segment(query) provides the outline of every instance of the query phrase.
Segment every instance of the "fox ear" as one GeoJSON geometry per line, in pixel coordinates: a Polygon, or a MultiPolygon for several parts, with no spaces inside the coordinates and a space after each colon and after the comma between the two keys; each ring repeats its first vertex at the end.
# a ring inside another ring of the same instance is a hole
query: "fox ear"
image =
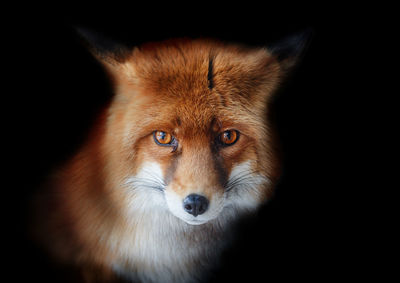
{"type": "Polygon", "coordinates": [[[283,39],[268,47],[268,49],[272,54],[279,62],[284,73],[288,73],[290,71],[298,64],[300,60],[303,56],[313,36],[314,32],[311,28],[309,28],[301,32],[294,34],[283,39]]]}
{"type": "Polygon", "coordinates": [[[88,28],[82,27],[75,27],[76,32],[83,41],[83,43],[87,46],[89,50],[100,62],[108,67],[114,67],[124,62],[129,56],[130,51],[128,47],[105,36],[95,31],[88,28]]]}
{"type": "Polygon", "coordinates": [[[127,61],[133,52],[130,48],[99,33],[87,28],[75,27],[75,29],[84,44],[92,54],[103,66],[114,86],[122,84],[128,79],[132,79],[135,73],[130,64],[127,64],[127,61]]]}

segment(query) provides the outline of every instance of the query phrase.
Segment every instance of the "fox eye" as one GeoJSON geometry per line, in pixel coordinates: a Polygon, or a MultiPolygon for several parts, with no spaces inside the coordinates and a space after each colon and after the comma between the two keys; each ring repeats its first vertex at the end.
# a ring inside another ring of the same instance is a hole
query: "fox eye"
{"type": "Polygon", "coordinates": [[[178,146],[178,142],[175,138],[174,136],[173,136],[169,133],[162,131],[161,131],[158,130],[153,132],[153,137],[156,144],[160,146],[172,147],[172,152],[174,152],[177,150],[178,146]]]}
{"type": "Polygon", "coordinates": [[[228,131],[224,131],[219,137],[219,140],[222,145],[229,146],[234,144],[239,138],[239,132],[236,130],[226,130],[228,131]]]}
{"type": "Polygon", "coordinates": [[[157,143],[163,145],[167,145],[171,143],[172,139],[172,135],[168,133],[161,131],[155,131],[154,134],[154,138],[156,142],[157,143]]]}

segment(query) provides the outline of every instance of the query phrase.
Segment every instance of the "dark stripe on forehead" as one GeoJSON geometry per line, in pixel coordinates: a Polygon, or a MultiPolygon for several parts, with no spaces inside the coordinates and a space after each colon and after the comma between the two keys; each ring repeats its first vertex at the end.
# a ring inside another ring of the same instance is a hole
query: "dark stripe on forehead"
{"type": "MultiPolygon", "coordinates": [[[[207,77],[208,81],[208,86],[209,90],[213,90],[215,85],[215,79],[214,75],[215,75],[214,71],[215,71],[214,61],[215,55],[211,54],[210,53],[209,58],[208,73],[207,77]]],[[[219,98],[222,105],[225,107],[227,106],[225,98],[217,91],[214,91],[216,95],[218,95],[219,98]]]]}
{"type": "Polygon", "coordinates": [[[207,77],[208,81],[208,87],[210,90],[214,87],[213,76],[213,57],[211,54],[209,58],[208,73],[207,77]]]}

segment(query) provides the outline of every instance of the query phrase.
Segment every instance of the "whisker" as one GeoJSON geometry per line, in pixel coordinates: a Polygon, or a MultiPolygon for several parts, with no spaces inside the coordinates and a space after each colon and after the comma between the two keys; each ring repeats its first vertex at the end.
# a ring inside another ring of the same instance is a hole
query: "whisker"
{"type": "Polygon", "coordinates": [[[148,183],[159,184],[159,185],[164,187],[165,185],[165,183],[161,180],[154,179],[150,178],[138,177],[132,177],[126,182],[129,183],[136,183],[140,181],[144,183],[148,183]]]}
{"type": "Polygon", "coordinates": [[[254,178],[254,173],[256,173],[258,172],[254,170],[252,171],[247,171],[237,175],[233,178],[228,180],[224,185],[225,186],[230,186],[247,178],[254,178]]]}
{"type": "Polygon", "coordinates": [[[147,170],[143,172],[146,176],[145,177],[141,177],[135,176],[128,178],[128,180],[124,183],[134,188],[140,188],[138,187],[145,188],[154,189],[158,190],[163,191],[166,185],[164,181],[159,177],[148,170],[147,170]]]}
{"type": "Polygon", "coordinates": [[[146,179],[154,180],[158,181],[158,183],[162,184],[164,186],[166,185],[164,181],[165,180],[162,180],[159,176],[155,174],[151,171],[150,170],[146,170],[142,172],[149,176],[150,177],[139,177],[137,178],[146,179]]]}
{"type": "Polygon", "coordinates": [[[164,187],[159,184],[151,183],[150,183],[146,181],[140,180],[136,180],[128,183],[134,187],[134,188],[143,187],[152,189],[156,189],[162,191],[164,187]]]}
{"type": "Polygon", "coordinates": [[[240,188],[248,190],[257,190],[257,185],[258,185],[263,182],[261,181],[265,181],[269,180],[265,177],[258,175],[256,176],[253,174],[258,172],[254,170],[251,171],[247,171],[240,174],[229,180],[225,183],[226,192],[228,192],[234,189],[240,188]]]}

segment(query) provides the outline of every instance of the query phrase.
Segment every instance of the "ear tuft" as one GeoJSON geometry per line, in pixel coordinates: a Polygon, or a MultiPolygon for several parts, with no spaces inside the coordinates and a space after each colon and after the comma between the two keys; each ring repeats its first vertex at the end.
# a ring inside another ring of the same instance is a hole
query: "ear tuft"
{"type": "Polygon", "coordinates": [[[124,45],[97,32],[88,28],[84,27],[76,26],[75,29],[77,33],[83,41],[93,55],[98,59],[103,62],[111,64],[120,63],[124,62],[127,57],[129,53],[129,49],[124,45]]]}
{"type": "Polygon", "coordinates": [[[301,59],[310,43],[314,33],[314,30],[311,28],[307,28],[307,29],[287,37],[273,44],[268,48],[271,53],[275,56],[280,63],[284,71],[287,72],[291,70],[301,59]]]}

